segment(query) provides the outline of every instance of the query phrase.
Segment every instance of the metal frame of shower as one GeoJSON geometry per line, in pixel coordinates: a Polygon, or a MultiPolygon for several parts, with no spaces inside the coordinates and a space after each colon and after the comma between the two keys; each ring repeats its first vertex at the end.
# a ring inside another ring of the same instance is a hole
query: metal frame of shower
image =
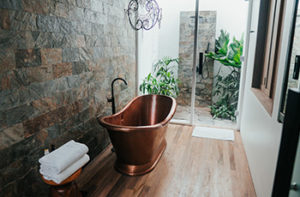
{"type": "Polygon", "coordinates": [[[195,13],[195,22],[194,39],[194,47],[193,62],[193,66],[192,71],[193,75],[192,82],[192,87],[191,104],[191,111],[190,124],[194,124],[195,105],[196,83],[196,67],[197,61],[198,37],[198,29],[199,11],[199,0],[196,0],[195,13]]]}
{"type": "Polygon", "coordinates": [[[191,113],[190,120],[189,122],[184,120],[173,120],[170,122],[174,123],[185,124],[189,125],[193,125],[194,123],[195,105],[195,100],[196,94],[195,96],[196,90],[196,77],[197,72],[196,71],[197,67],[197,63],[198,45],[198,30],[199,12],[199,0],[194,0],[196,1],[195,8],[195,20],[194,39],[194,46],[193,57],[193,61],[192,74],[193,72],[192,81],[191,106],[191,113]]]}

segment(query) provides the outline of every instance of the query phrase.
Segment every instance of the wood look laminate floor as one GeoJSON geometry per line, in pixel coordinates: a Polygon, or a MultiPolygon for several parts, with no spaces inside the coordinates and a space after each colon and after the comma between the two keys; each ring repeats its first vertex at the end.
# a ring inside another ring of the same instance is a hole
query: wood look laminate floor
{"type": "Polygon", "coordinates": [[[203,197],[254,197],[256,196],[249,170],[247,161],[239,132],[235,132],[235,141],[233,142],[200,138],[192,137],[192,126],[173,125],[171,124],[168,129],[166,138],[168,145],[161,159],[155,169],[151,172],[143,176],[131,177],[123,175],[115,171],[113,167],[116,158],[115,154],[111,152],[111,146],[109,147],[89,164],[84,170],[77,182],[81,190],[88,192],[88,196],[94,197],[103,196],[127,196],[132,197],[136,196],[163,197],[186,197],[203,197]]]}

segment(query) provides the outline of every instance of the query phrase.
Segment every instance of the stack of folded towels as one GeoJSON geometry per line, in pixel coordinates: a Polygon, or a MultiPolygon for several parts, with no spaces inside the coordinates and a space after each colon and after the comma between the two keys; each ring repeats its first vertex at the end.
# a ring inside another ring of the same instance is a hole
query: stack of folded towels
{"type": "Polygon", "coordinates": [[[89,148],[84,144],[79,143],[71,140],[54,151],[46,155],[39,159],[40,167],[40,172],[46,180],[51,180],[58,184],[65,180],[88,162],[90,158],[87,154],[89,148]]]}

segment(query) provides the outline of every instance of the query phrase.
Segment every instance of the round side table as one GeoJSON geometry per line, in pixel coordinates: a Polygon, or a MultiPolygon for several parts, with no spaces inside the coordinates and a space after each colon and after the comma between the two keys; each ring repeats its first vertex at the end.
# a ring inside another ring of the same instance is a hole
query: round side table
{"type": "Polygon", "coordinates": [[[49,197],[82,197],[82,195],[75,181],[81,173],[82,169],[81,168],[78,170],[73,174],[65,180],[59,184],[56,183],[50,180],[46,180],[41,174],[42,179],[46,184],[50,185],[50,188],[49,197]]]}

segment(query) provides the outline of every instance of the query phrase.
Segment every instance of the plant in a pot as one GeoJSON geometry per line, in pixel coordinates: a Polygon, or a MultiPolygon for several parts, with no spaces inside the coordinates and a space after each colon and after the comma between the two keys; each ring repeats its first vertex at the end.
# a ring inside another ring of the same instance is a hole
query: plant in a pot
{"type": "Polygon", "coordinates": [[[216,41],[216,48],[215,52],[210,52],[205,56],[221,63],[222,65],[221,69],[225,67],[229,70],[228,74],[224,75],[220,75],[220,70],[215,77],[216,81],[213,91],[213,96],[217,96],[217,101],[210,106],[211,112],[214,118],[218,118],[234,120],[236,119],[235,112],[237,108],[239,91],[240,77],[241,62],[241,58],[243,51],[243,39],[237,40],[234,36],[232,41],[230,42],[229,34],[223,30],[221,30],[221,34],[216,41]]]}
{"type": "Polygon", "coordinates": [[[147,77],[145,78],[140,86],[140,90],[143,94],[147,93],[148,94],[157,94],[170,96],[175,98],[178,96],[179,92],[178,84],[179,82],[175,75],[175,70],[177,67],[179,63],[179,59],[177,58],[164,57],[163,59],[158,60],[158,62],[154,64],[154,69],[153,73],[149,73],[147,77]]]}

